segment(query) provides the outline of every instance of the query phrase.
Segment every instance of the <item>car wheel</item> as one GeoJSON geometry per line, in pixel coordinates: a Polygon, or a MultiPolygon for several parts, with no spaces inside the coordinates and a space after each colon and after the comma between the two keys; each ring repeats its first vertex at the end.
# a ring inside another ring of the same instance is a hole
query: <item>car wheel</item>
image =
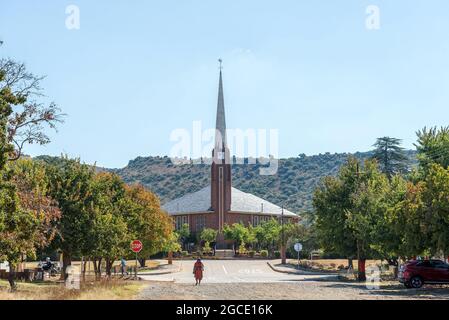
{"type": "Polygon", "coordinates": [[[413,277],[410,281],[411,286],[414,288],[418,288],[422,287],[423,283],[423,279],[422,281],[421,277],[415,276],[417,277],[413,277]]]}

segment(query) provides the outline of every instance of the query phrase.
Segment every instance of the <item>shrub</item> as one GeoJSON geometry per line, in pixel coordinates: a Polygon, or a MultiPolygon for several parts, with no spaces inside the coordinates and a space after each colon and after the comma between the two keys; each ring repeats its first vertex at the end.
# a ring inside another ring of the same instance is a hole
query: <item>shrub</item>
{"type": "Polygon", "coordinates": [[[260,253],[261,257],[268,257],[268,251],[266,250],[261,250],[260,253]]]}
{"type": "Polygon", "coordinates": [[[274,251],[274,255],[276,259],[278,259],[282,256],[281,255],[280,251],[274,251]]]}
{"type": "Polygon", "coordinates": [[[207,241],[206,241],[203,248],[203,253],[208,254],[210,254],[212,252],[212,248],[210,247],[210,243],[207,241]]]}
{"type": "Polygon", "coordinates": [[[254,250],[250,250],[249,252],[248,250],[248,256],[252,258],[255,256],[255,251],[254,250]]]}
{"type": "Polygon", "coordinates": [[[239,255],[245,254],[246,252],[247,251],[244,243],[242,243],[239,247],[238,249],[239,255]]]}
{"type": "Polygon", "coordinates": [[[188,251],[182,251],[181,254],[184,258],[185,257],[189,255],[188,251]]]}

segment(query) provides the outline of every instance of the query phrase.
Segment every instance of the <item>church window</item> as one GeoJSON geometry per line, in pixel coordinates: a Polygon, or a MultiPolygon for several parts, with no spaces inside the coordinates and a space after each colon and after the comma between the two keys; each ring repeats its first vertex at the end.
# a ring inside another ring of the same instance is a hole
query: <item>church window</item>
{"type": "Polygon", "coordinates": [[[206,226],[206,217],[204,215],[200,215],[196,217],[196,231],[202,231],[206,226]]]}
{"type": "Polygon", "coordinates": [[[176,230],[180,230],[184,224],[188,224],[188,216],[176,216],[175,219],[175,228],[176,230]]]}

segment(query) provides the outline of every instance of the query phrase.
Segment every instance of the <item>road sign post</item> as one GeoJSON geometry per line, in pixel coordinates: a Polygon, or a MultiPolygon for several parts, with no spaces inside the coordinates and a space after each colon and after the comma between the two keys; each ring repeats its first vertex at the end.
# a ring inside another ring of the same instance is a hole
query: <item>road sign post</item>
{"type": "Polygon", "coordinates": [[[297,267],[299,270],[300,260],[300,253],[302,250],[302,244],[298,242],[299,243],[295,243],[294,247],[295,251],[297,251],[298,254],[297,267]]]}
{"type": "Polygon", "coordinates": [[[138,253],[142,250],[143,246],[142,242],[139,240],[135,240],[131,242],[131,246],[130,246],[132,251],[135,252],[135,279],[137,279],[138,260],[138,253]]]}

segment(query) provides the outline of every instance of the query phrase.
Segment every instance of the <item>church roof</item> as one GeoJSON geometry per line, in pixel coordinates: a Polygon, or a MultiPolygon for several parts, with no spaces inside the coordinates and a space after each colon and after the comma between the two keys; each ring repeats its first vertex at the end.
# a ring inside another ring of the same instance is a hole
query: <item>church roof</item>
{"type": "MultiPolygon", "coordinates": [[[[281,215],[282,208],[272,203],[254,195],[232,187],[231,200],[231,211],[241,213],[267,215],[281,215]]],[[[198,191],[171,201],[161,207],[171,215],[182,214],[189,214],[205,212],[211,212],[211,187],[208,186],[198,191]]],[[[284,209],[284,216],[287,217],[298,216],[290,211],[284,209]]]]}

